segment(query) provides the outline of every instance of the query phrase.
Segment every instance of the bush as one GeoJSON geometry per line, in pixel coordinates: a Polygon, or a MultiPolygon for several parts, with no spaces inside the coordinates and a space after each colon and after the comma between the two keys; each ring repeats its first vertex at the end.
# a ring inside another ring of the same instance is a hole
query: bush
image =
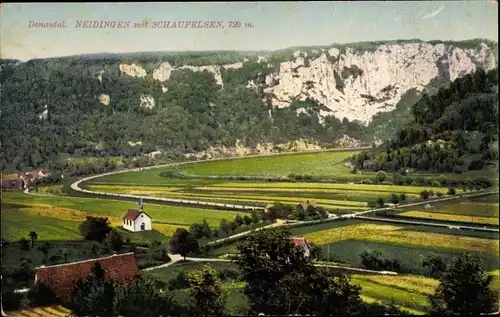
{"type": "Polygon", "coordinates": [[[440,187],[441,185],[441,183],[439,181],[435,180],[433,181],[432,181],[431,185],[434,187],[440,187]]]}
{"type": "Polygon", "coordinates": [[[180,271],[174,279],[171,279],[168,283],[168,290],[173,291],[173,290],[184,289],[188,287],[189,287],[189,282],[187,277],[185,273],[180,271]]]}
{"type": "Polygon", "coordinates": [[[421,199],[424,199],[425,200],[429,198],[429,196],[430,196],[428,191],[425,190],[421,192],[420,195],[421,199]]]}
{"type": "Polygon", "coordinates": [[[484,161],[482,160],[473,160],[469,163],[468,168],[468,170],[481,170],[484,166],[484,161]]]}
{"type": "Polygon", "coordinates": [[[57,298],[53,292],[44,284],[39,283],[35,283],[29,290],[27,294],[27,298],[29,302],[30,306],[36,307],[37,306],[45,306],[56,303],[58,302],[57,298]]]}
{"type": "Polygon", "coordinates": [[[448,194],[451,195],[455,195],[456,193],[456,192],[455,188],[451,187],[448,189],[448,194]]]}
{"type": "Polygon", "coordinates": [[[222,269],[219,273],[219,278],[223,281],[232,280],[237,281],[241,280],[241,275],[238,269],[222,269]]]}
{"type": "Polygon", "coordinates": [[[438,192],[436,193],[437,197],[442,197],[443,195],[443,193],[442,192],[438,192]]]}
{"type": "Polygon", "coordinates": [[[20,309],[22,305],[23,295],[18,293],[14,293],[13,291],[6,291],[2,293],[2,308],[6,311],[11,311],[20,309]]]}
{"type": "Polygon", "coordinates": [[[386,173],[383,171],[378,171],[376,174],[376,181],[380,183],[383,182],[386,178],[386,173]]]}
{"type": "Polygon", "coordinates": [[[303,176],[303,180],[306,181],[311,181],[312,180],[312,176],[306,174],[306,175],[303,176]]]}

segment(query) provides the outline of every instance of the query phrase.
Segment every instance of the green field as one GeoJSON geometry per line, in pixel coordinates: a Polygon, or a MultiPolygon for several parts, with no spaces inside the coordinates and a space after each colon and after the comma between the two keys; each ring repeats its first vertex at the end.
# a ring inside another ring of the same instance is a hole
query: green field
{"type": "MultiPolygon", "coordinates": [[[[2,205],[2,238],[9,240],[17,240],[25,236],[28,231],[38,231],[41,240],[55,240],[64,239],[73,240],[79,238],[78,225],[84,220],[87,215],[96,216],[107,216],[113,226],[121,226],[121,217],[129,208],[136,208],[136,203],[110,200],[61,196],[44,197],[28,195],[20,192],[4,192],[2,205]]],[[[184,207],[145,204],[144,209],[153,218],[153,229],[169,238],[177,227],[187,227],[193,223],[206,219],[211,226],[217,227],[222,219],[233,219],[238,213],[234,212],[184,207]]]]}
{"type": "Polygon", "coordinates": [[[340,152],[327,152],[285,155],[249,158],[233,160],[229,160],[221,162],[211,162],[195,164],[183,169],[183,173],[206,176],[211,175],[227,176],[232,175],[267,176],[286,176],[292,173],[300,175],[321,176],[333,176],[337,177],[341,175],[351,176],[348,168],[344,165],[344,161],[355,154],[359,153],[359,151],[344,151],[340,152]]]}

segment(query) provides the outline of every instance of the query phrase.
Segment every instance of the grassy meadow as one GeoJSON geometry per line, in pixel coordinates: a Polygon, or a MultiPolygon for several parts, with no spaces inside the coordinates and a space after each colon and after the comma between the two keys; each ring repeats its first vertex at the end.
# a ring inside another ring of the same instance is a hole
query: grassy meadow
{"type": "MultiPolygon", "coordinates": [[[[31,231],[37,231],[40,240],[73,240],[81,238],[77,226],[88,216],[108,217],[113,226],[121,227],[121,216],[129,209],[138,207],[136,203],[130,202],[63,196],[33,196],[18,192],[3,192],[2,213],[2,238],[11,241],[19,240],[31,231]]],[[[222,219],[232,219],[239,213],[228,211],[223,211],[186,207],[145,204],[144,209],[153,219],[153,229],[168,239],[178,227],[187,227],[195,222],[200,222],[205,218],[212,227],[217,227],[222,219]]]]}

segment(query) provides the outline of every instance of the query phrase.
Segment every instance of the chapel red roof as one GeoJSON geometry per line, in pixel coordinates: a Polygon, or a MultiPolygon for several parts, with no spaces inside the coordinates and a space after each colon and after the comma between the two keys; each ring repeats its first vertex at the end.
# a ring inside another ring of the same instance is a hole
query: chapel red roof
{"type": "Polygon", "coordinates": [[[88,277],[95,263],[99,263],[104,271],[104,275],[106,279],[110,279],[121,283],[125,283],[133,281],[139,273],[139,271],[134,252],[122,254],[116,254],[111,256],[64,264],[35,268],[35,278],[37,283],[42,283],[49,287],[60,300],[64,303],[70,302],[75,283],[79,280],[83,280],[88,277]]]}
{"type": "Polygon", "coordinates": [[[141,211],[134,209],[129,209],[127,213],[121,218],[123,219],[130,220],[134,221],[141,213],[141,211]]]}
{"type": "Polygon", "coordinates": [[[300,247],[305,248],[303,247],[308,247],[310,246],[307,240],[303,237],[294,237],[290,239],[290,242],[296,247],[300,247]]]}

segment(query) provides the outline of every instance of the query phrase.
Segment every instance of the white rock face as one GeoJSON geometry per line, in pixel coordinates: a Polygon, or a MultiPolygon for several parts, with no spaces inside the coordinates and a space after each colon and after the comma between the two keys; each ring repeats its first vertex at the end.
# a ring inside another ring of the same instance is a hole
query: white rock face
{"type": "Polygon", "coordinates": [[[309,60],[308,66],[301,52],[294,52],[296,58],[292,61],[281,63],[278,71],[266,77],[266,84],[278,81],[279,84],[265,88],[265,92],[272,95],[273,105],[281,108],[288,107],[294,99],[303,100],[309,97],[323,104],[330,109],[330,113],[322,111],[322,115],[332,114],[341,119],[357,120],[367,123],[376,113],[393,110],[403,94],[411,88],[415,88],[420,91],[436,76],[443,76],[452,81],[458,77],[475,71],[478,65],[488,71],[496,66],[495,57],[488,46],[483,44],[473,49],[463,49],[442,44],[434,45],[426,43],[412,43],[400,45],[382,45],[374,52],[357,53],[348,48],[342,55],[336,47],[328,50],[329,57],[324,51],[319,58],[309,60]],[[362,71],[356,74],[356,68],[362,71]],[[345,71],[349,67],[351,72],[345,71]]]}
{"type": "Polygon", "coordinates": [[[104,74],[104,70],[100,70],[97,74],[97,79],[100,80],[98,81],[102,83],[102,75],[104,74]]]}
{"type": "Polygon", "coordinates": [[[132,64],[131,65],[125,64],[120,64],[119,66],[120,72],[126,74],[130,76],[137,77],[144,77],[146,76],[146,72],[144,68],[143,69],[140,65],[132,64]]]}
{"type": "MultiPolygon", "coordinates": [[[[184,65],[180,67],[175,68],[169,62],[163,62],[158,69],[153,70],[153,78],[161,82],[165,82],[170,78],[171,74],[174,70],[181,69],[189,69],[195,72],[201,72],[205,70],[209,71],[209,72],[213,73],[214,77],[218,85],[223,85],[223,83],[220,70],[220,66],[211,65],[205,66],[198,66],[184,65]]],[[[237,64],[227,65],[227,68],[240,68],[236,65],[241,63],[235,63],[237,64]]]]}
{"type": "Polygon", "coordinates": [[[40,120],[46,120],[48,117],[48,107],[46,104],[44,107],[44,111],[40,114],[38,116],[40,120]]]}
{"type": "Polygon", "coordinates": [[[243,63],[241,62],[237,62],[239,63],[236,63],[228,65],[226,65],[222,66],[226,69],[238,69],[242,67],[243,65],[243,63]]]}
{"type": "Polygon", "coordinates": [[[150,95],[146,95],[144,94],[140,96],[140,107],[145,107],[143,108],[151,109],[155,107],[155,102],[154,98],[150,95]]]}
{"type": "Polygon", "coordinates": [[[106,106],[109,105],[110,101],[110,96],[107,94],[101,94],[99,98],[101,104],[106,105],[106,106]]]}

